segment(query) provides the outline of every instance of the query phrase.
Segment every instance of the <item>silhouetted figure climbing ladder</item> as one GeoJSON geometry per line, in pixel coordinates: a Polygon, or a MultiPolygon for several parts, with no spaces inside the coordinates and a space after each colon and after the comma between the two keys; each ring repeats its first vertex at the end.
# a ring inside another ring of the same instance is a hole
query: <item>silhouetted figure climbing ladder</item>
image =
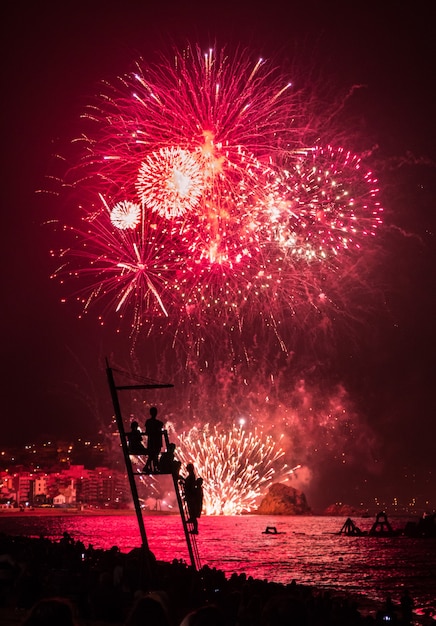
{"type": "MultiPolygon", "coordinates": [[[[191,520],[184,492],[183,483],[181,483],[179,474],[181,463],[174,459],[173,470],[171,473],[180,513],[187,543],[188,549],[193,566],[198,570],[201,566],[196,539],[193,535],[194,526],[191,520]]],[[[167,450],[172,456],[174,454],[173,445],[170,443],[167,430],[163,430],[163,434],[167,450]]]]}

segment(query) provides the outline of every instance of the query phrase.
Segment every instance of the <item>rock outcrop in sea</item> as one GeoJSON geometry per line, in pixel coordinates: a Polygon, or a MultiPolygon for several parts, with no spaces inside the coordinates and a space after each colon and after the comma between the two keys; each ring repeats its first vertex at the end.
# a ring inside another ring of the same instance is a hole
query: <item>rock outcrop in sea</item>
{"type": "Polygon", "coordinates": [[[285,485],[281,483],[273,483],[270,487],[268,493],[262,500],[257,510],[257,514],[268,515],[307,515],[312,513],[307,501],[304,493],[294,488],[285,485]]]}
{"type": "Polygon", "coordinates": [[[365,509],[356,507],[348,504],[337,503],[329,505],[323,512],[322,515],[329,516],[344,516],[348,517],[355,516],[359,517],[366,516],[369,512],[365,509]]]}

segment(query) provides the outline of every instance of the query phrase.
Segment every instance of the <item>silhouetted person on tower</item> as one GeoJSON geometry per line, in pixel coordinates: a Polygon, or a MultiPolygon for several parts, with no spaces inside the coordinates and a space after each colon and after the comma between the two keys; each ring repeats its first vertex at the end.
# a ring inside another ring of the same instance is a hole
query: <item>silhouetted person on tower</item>
{"type": "Polygon", "coordinates": [[[150,407],[150,418],[145,421],[145,433],[147,436],[147,446],[148,456],[146,464],[144,468],[144,472],[158,472],[158,462],[159,456],[162,446],[164,423],[157,419],[157,407],[150,407]]]}

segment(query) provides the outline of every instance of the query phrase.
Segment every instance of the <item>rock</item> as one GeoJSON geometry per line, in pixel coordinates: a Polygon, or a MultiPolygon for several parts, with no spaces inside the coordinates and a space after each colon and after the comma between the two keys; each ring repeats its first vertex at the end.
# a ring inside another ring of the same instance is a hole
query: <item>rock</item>
{"type": "Polygon", "coordinates": [[[281,483],[273,483],[270,487],[268,493],[261,502],[257,510],[257,514],[268,515],[304,515],[311,514],[311,510],[307,503],[305,494],[294,488],[285,485],[281,483]]]}
{"type": "Polygon", "coordinates": [[[323,512],[322,515],[329,516],[343,516],[347,517],[356,516],[361,517],[367,515],[367,510],[358,508],[351,505],[344,504],[340,503],[336,503],[328,506],[323,512]]]}

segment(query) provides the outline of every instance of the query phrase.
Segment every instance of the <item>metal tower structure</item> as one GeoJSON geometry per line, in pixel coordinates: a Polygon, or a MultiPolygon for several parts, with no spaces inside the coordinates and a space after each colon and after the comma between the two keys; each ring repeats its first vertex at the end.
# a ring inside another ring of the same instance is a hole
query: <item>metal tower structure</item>
{"type": "MultiPolygon", "coordinates": [[[[129,450],[119,396],[119,391],[128,391],[144,389],[155,389],[172,388],[173,384],[165,384],[154,382],[141,382],[129,385],[116,385],[114,375],[114,371],[109,365],[106,358],[106,369],[108,384],[110,389],[113,406],[127,473],[142,542],[142,547],[149,551],[149,547],[143,514],[138,494],[137,479],[145,473],[135,471],[132,465],[131,454],[129,450]]],[[[177,473],[171,473],[173,483],[183,527],[189,555],[192,567],[197,571],[201,566],[196,539],[192,532],[192,525],[189,520],[189,515],[184,495],[183,486],[179,481],[177,473]]],[[[169,444],[167,431],[163,432],[167,449],[169,444]]],[[[135,378],[130,373],[129,378],[135,378]]],[[[155,474],[158,476],[163,474],[155,474]]]]}

